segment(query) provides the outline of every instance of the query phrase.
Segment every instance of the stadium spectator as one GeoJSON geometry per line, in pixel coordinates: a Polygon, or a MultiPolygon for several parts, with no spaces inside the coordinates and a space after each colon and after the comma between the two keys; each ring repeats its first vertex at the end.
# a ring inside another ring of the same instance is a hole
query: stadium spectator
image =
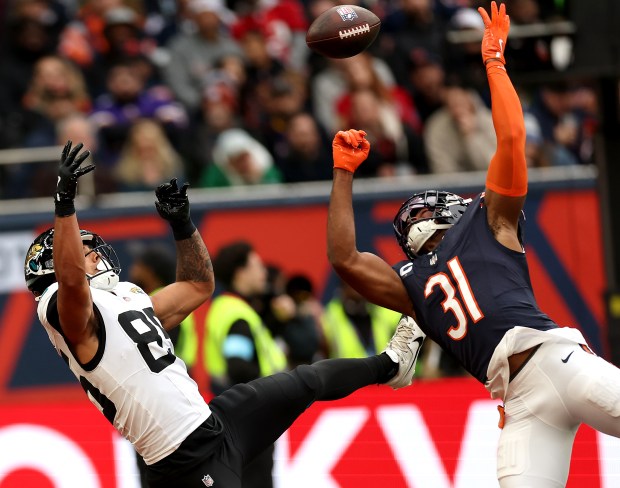
{"type": "Polygon", "coordinates": [[[446,34],[447,40],[444,51],[444,64],[449,80],[460,80],[463,85],[475,89],[485,100],[489,99],[486,74],[479,61],[479,43],[484,30],[484,26],[477,11],[473,8],[466,7],[457,9],[450,18],[446,34]],[[459,34],[466,33],[472,36],[470,41],[451,42],[449,35],[459,34]]]}
{"type": "MultiPolygon", "coordinates": [[[[344,72],[344,65],[348,62],[341,59],[329,59],[328,64],[322,69],[314,75],[310,81],[310,91],[312,111],[323,128],[331,132],[339,130],[339,118],[337,117],[336,104],[339,99],[346,94],[347,86],[347,81],[344,72]]],[[[392,87],[395,83],[394,76],[390,68],[384,60],[373,55],[371,63],[372,68],[376,73],[376,77],[381,80],[382,84],[387,87],[392,87]]]]}
{"type": "Polygon", "coordinates": [[[343,59],[340,63],[347,86],[345,92],[336,102],[336,109],[341,122],[341,127],[351,127],[349,118],[352,104],[351,99],[354,92],[366,90],[373,91],[381,106],[395,113],[400,123],[407,126],[408,130],[421,133],[421,122],[412,99],[405,89],[396,84],[387,85],[373,68],[373,58],[367,51],[350,58],[343,59]]]}
{"type": "Polygon", "coordinates": [[[524,124],[526,132],[525,151],[526,162],[528,167],[547,167],[551,165],[553,157],[549,148],[554,146],[546,145],[543,139],[541,130],[537,120],[533,115],[526,112],[524,112],[524,124]]]}
{"type": "Polygon", "coordinates": [[[544,143],[549,148],[551,159],[551,165],[563,165],[578,164],[584,162],[581,158],[581,146],[584,142],[584,127],[582,123],[583,114],[573,108],[573,89],[567,82],[559,81],[542,85],[535,91],[533,99],[527,108],[527,112],[535,118],[539,126],[544,143]]]}
{"type": "Polygon", "coordinates": [[[281,183],[281,175],[274,163],[271,155],[264,146],[242,129],[229,129],[222,132],[217,139],[213,151],[213,161],[203,172],[200,182],[201,187],[222,187],[244,185],[252,185],[268,183],[281,183]]]}
{"type": "Polygon", "coordinates": [[[217,67],[207,74],[199,114],[193,120],[185,137],[181,137],[181,151],[186,162],[187,175],[190,183],[198,185],[202,173],[212,161],[213,150],[217,139],[222,132],[242,126],[241,103],[241,90],[245,80],[245,67],[239,56],[231,55],[223,58],[216,63],[217,67]]]}
{"type": "Polygon", "coordinates": [[[411,58],[408,63],[408,83],[405,85],[410,88],[416,109],[419,114],[423,125],[435,111],[443,106],[443,94],[446,83],[446,73],[441,58],[425,50],[417,50],[411,54],[411,58]]]}
{"type": "MultiPolygon", "coordinates": [[[[22,101],[20,146],[29,148],[54,146],[68,139],[59,137],[58,128],[67,119],[88,113],[91,105],[82,74],[70,61],[53,55],[40,58],[35,64],[33,77],[22,101]]],[[[5,198],[24,198],[48,195],[53,188],[54,174],[55,170],[47,162],[8,166],[5,173],[4,192],[5,198]]]]}
{"type": "Polygon", "coordinates": [[[306,102],[306,79],[294,71],[288,70],[266,82],[257,93],[257,104],[256,109],[260,115],[260,124],[256,133],[260,140],[271,154],[275,153],[277,147],[285,142],[287,130],[291,117],[304,110],[306,102]]]}
{"type": "Polygon", "coordinates": [[[148,0],[144,2],[144,30],[148,37],[154,39],[157,45],[157,49],[164,51],[154,53],[155,57],[164,56],[163,61],[169,57],[165,47],[169,40],[180,31],[185,31],[192,28],[191,24],[188,0],[155,0],[157,1],[148,0]]]}
{"type": "MultiPolygon", "coordinates": [[[[128,7],[117,7],[108,10],[104,16],[104,29],[103,33],[108,47],[106,51],[99,54],[96,64],[99,69],[99,79],[105,79],[106,72],[119,61],[129,58],[140,60],[144,57],[146,60],[155,48],[154,41],[146,37],[143,30],[143,19],[132,9],[128,7]]],[[[144,64],[149,65],[145,60],[144,64]]]]}
{"type": "Polygon", "coordinates": [[[427,158],[424,148],[422,137],[414,132],[412,128],[400,120],[394,103],[390,103],[379,98],[376,92],[369,89],[362,89],[351,93],[351,110],[346,122],[352,127],[364,127],[368,138],[376,147],[375,153],[368,160],[369,166],[360,172],[360,177],[391,177],[404,174],[423,174],[428,172],[427,158]]]}
{"type": "Polygon", "coordinates": [[[31,115],[31,121],[23,139],[22,144],[27,147],[39,147],[55,145],[58,139],[55,131],[56,123],[67,117],[78,113],[87,114],[91,111],[91,102],[82,73],[69,60],[56,56],[47,56],[38,60],[34,68],[33,76],[23,99],[23,106],[31,115]]]}
{"type": "Polygon", "coordinates": [[[84,25],[71,25],[65,32],[68,38],[65,43],[68,47],[62,50],[75,58],[85,72],[91,94],[96,98],[106,91],[106,80],[109,70],[126,59],[133,59],[136,66],[140,67],[143,77],[148,86],[159,82],[159,75],[154,63],[158,62],[157,55],[157,46],[155,40],[147,36],[144,30],[144,17],[134,9],[124,4],[117,4],[114,0],[111,4],[100,3],[104,4],[90,9],[85,6],[87,16],[92,16],[90,25],[96,32],[88,32],[84,25]],[[81,31],[84,36],[97,33],[101,24],[101,40],[92,44],[93,50],[89,55],[81,52],[85,50],[80,47],[81,42],[87,42],[94,39],[87,37],[80,40],[78,34],[73,32],[81,27],[81,31]]]}
{"type": "Polygon", "coordinates": [[[244,127],[252,131],[259,131],[267,116],[265,111],[269,98],[269,91],[274,81],[285,72],[285,65],[278,59],[268,52],[265,36],[260,30],[248,30],[240,35],[239,42],[244,54],[247,76],[241,88],[240,99],[240,109],[242,114],[244,127]]]}
{"type": "MultiPolygon", "coordinates": [[[[7,168],[6,180],[3,181],[5,198],[28,198],[41,197],[52,193],[55,185],[56,177],[56,169],[48,161],[40,163],[30,163],[19,165],[12,165],[7,168]]],[[[53,130],[56,140],[49,142],[51,146],[60,145],[69,138],[82,140],[90,144],[92,156],[96,160],[98,155],[96,132],[87,116],[80,113],[74,113],[56,122],[53,130]]],[[[81,189],[92,196],[96,191],[110,189],[106,185],[107,179],[102,172],[94,183],[92,178],[86,178],[81,189]]]]}
{"type": "Polygon", "coordinates": [[[445,88],[444,93],[445,106],[435,111],[427,120],[424,131],[424,140],[431,173],[449,173],[482,170],[486,170],[490,160],[496,149],[496,139],[491,111],[475,91],[457,86],[450,86],[445,88]]]}
{"type": "Polygon", "coordinates": [[[416,52],[422,50],[428,52],[434,57],[440,57],[443,51],[446,27],[445,19],[435,13],[433,0],[403,0],[388,12],[382,23],[381,34],[373,48],[373,52],[388,62],[398,84],[405,85],[407,78],[407,63],[414,59],[416,52]]]}
{"type": "Polygon", "coordinates": [[[306,32],[309,24],[306,18],[302,3],[298,0],[232,0],[237,17],[231,28],[232,36],[238,40],[243,39],[248,31],[260,32],[263,38],[269,55],[277,59],[286,67],[301,72],[305,71],[306,62],[309,52],[305,42],[306,32]]]}
{"type": "Polygon", "coordinates": [[[286,128],[284,141],[275,147],[276,165],[282,174],[283,182],[290,183],[327,180],[331,179],[332,170],[325,166],[324,161],[330,156],[330,147],[324,130],[322,130],[310,113],[300,112],[290,118],[286,128]]]}
{"type": "MultiPolygon", "coordinates": [[[[549,70],[553,69],[550,50],[550,43],[551,37],[539,36],[541,37],[525,37],[512,39],[510,43],[506,48],[505,56],[512,69],[519,73],[549,70]]],[[[537,0],[507,0],[506,5],[510,10],[511,23],[515,26],[526,25],[543,22],[542,21],[539,3],[537,0]]]]}
{"type": "Polygon", "coordinates": [[[309,318],[307,324],[302,328],[285,330],[285,340],[290,346],[288,354],[288,364],[291,369],[302,364],[310,364],[325,357],[321,350],[321,345],[324,341],[320,324],[320,320],[323,310],[323,306],[316,294],[315,288],[310,278],[303,273],[299,273],[288,277],[285,286],[285,293],[292,298],[296,308],[296,315],[309,318]],[[307,326],[310,322],[315,330],[307,326]]]}
{"type": "Polygon", "coordinates": [[[108,72],[106,80],[107,92],[95,99],[92,116],[93,121],[98,128],[102,146],[102,152],[107,162],[112,164],[117,161],[130,128],[135,121],[144,118],[153,119],[162,125],[172,143],[177,145],[180,131],[186,128],[188,121],[187,113],[181,104],[175,102],[170,91],[164,86],[157,86],[147,89],[145,80],[134,57],[117,62],[108,72]]]}
{"type": "MultiPolygon", "coordinates": [[[[92,178],[84,181],[82,187],[84,190],[86,183],[95,185],[90,188],[90,195],[115,192],[117,188],[116,182],[111,167],[104,164],[102,160],[99,156],[99,143],[97,135],[97,130],[92,121],[89,117],[83,114],[74,114],[63,119],[58,123],[56,128],[57,136],[56,145],[60,145],[68,140],[77,140],[81,141],[90,148],[91,156],[98,166],[98,170],[92,178]]],[[[50,183],[56,180],[47,169],[49,177],[44,178],[50,183]]],[[[48,195],[50,190],[48,185],[48,195]]]]}
{"type": "Polygon", "coordinates": [[[179,101],[183,103],[187,110],[193,115],[199,110],[205,82],[209,71],[213,69],[217,61],[226,55],[241,55],[241,50],[237,43],[230,37],[228,26],[233,19],[233,13],[225,7],[223,0],[189,0],[188,8],[196,27],[196,32],[181,32],[169,40],[167,47],[169,51],[170,61],[163,69],[164,79],[179,101]]]}
{"type": "Polygon", "coordinates": [[[85,0],[79,7],[74,17],[61,34],[58,50],[61,55],[71,60],[86,70],[92,66],[97,56],[106,52],[109,47],[104,32],[106,24],[105,16],[108,11],[115,9],[124,8],[124,0],[85,0]]]}
{"type": "Polygon", "coordinates": [[[2,8],[6,10],[6,24],[0,34],[0,128],[0,147],[16,147],[23,143],[22,138],[28,123],[21,106],[23,97],[31,83],[36,63],[44,56],[53,55],[56,48],[59,34],[65,21],[60,4],[54,1],[34,0],[22,0],[3,4],[2,8]]]}
{"type": "Polygon", "coordinates": [[[301,364],[310,364],[318,357],[320,344],[320,323],[308,305],[309,296],[297,302],[289,292],[286,274],[277,264],[267,264],[267,285],[264,292],[250,301],[252,306],[262,318],[263,322],[286,355],[287,361],[287,368],[291,369],[301,364]]]}
{"type": "Polygon", "coordinates": [[[154,190],[163,181],[169,180],[176,175],[184,176],[184,166],[181,158],[168,139],[165,132],[157,121],[150,119],[140,119],[133,122],[130,128],[118,161],[114,169],[114,173],[118,191],[145,191],[154,190]]]}

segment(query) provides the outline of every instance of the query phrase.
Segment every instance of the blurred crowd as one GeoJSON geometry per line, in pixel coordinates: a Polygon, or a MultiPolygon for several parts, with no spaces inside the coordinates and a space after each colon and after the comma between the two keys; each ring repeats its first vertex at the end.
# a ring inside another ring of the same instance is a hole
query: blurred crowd
{"type": "MultiPolygon", "coordinates": [[[[193,188],[314,181],[331,179],[331,141],[337,129],[364,128],[373,147],[358,176],[387,178],[400,175],[485,170],[495,149],[489,94],[479,49],[483,24],[475,8],[489,2],[478,0],[381,0],[351,1],[374,11],[382,21],[381,33],[368,51],[352,58],[333,61],[311,52],[304,42],[308,26],[321,12],[342,2],[327,0],[8,0],[2,13],[0,69],[0,149],[60,146],[68,139],[83,142],[94,153],[96,193],[150,190],[173,176],[189,181],[193,188]],[[448,33],[476,31],[462,42],[451,42],[448,33]]],[[[558,71],[558,57],[568,53],[553,46],[551,37],[511,37],[506,54],[507,64],[522,97],[526,121],[528,163],[534,167],[591,163],[598,111],[596,93],[587,82],[554,78],[538,83],[527,83],[527,74],[558,71]]],[[[57,167],[48,163],[0,165],[0,198],[19,198],[51,195],[57,167]]],[[[513,27],[568,18],[567,7],[562,0],[507,0],[513,27]]]]}

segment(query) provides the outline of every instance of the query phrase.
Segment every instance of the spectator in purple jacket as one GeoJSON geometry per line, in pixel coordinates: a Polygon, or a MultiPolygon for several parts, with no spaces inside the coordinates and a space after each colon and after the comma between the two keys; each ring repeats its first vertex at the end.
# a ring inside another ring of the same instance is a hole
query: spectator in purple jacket
{"type": "Polygon", "coordinates": [[[103,157],[110,163],[116,162],[126,138],[129,128],[137,119],[153,119],[161,124],[173,144],[177,141],[180,129],[186,128],[189,119],[183,106],[176,102],[168,89],[159,85],[146,89],[146,81],[142,75],[138,65],[133,58],[117,62],[108,72],[106,80],[107,92],[96,99],[94,103],[92,119],[98,129],[102,144],[103,157]]]}

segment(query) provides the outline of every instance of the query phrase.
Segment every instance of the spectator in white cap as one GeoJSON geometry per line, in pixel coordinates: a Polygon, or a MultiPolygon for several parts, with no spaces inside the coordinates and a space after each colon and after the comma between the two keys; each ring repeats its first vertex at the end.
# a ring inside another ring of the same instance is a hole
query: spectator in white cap
{"type": "Polygon", "coordinates": [[[271,155],[263,145],[242,129],[235,128],[222,132],[216,141],[213,151],[213,162],[204,171],[201,179],[200,186],[207,187],[219,187],[273,183],[277,183],[282,181],[281,175],[274,163],[271,155]]]}
{"type": "Polygon", "coordinates": [[[479,63],[480,51],[480,44],[484,30],[484,24],[478,12],[472,8],[460,8],[450,17],[449,30],[446,35],[447,42],[446,47],[446,57],[444,65],[448,74],[448,79],[456,79],[474,88],[488,101],[489,95],[486,73],[484,66],[479,63]]]}
{"type": "Polygon", "coordinates": [[[196,27],[195,33],[181,33],[172,38],[169,44],[170,61],[163,71],[165,80],[180,101],[194,114],[199,110],[205,81],[217,60],[227,55],[235,54],[241,56],[242,52],[237,43],[230,37],[228,25],[234,18],[234,14],[226,8],[222,0],[191,0],[188,9],[196,27]]]}

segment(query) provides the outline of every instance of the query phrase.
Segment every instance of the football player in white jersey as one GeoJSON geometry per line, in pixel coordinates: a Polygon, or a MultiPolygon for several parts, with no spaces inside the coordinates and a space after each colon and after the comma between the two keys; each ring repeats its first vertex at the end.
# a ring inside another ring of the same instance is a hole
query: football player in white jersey
{"type": "Polygon", "coordinates": [[[56,192],[54,227],[39,235],[29,248],[25,263],[25,280],[38,302],[38,315],[53,345],[75,375],[91,401],[135,448],[147,465],[147,477],[151,488],[181,486],[188,488],[209,486],[240,487],[243,467],[282,434],[313,401],[339,399],[366,385],[385,383],[396,389],[411,384],[415,363],[423,335],[412,319],[403,316],[394,336],[383,353],[368,358],[326,360],[234,386],[206,404],[182,361],[176,357],[167,332],[212,295],[214,288],[212,264],[206,246],[191,219],[186,184],[179,188],[175,180],[158,186],[155,204],[159,215],[170,223],[177,250],[176,282],[149,296],[133,283],[119,282],[120,267],[115,252],[100,236],[79,228],[74,205],[78,178],[94,169],[93,165],[80,167],[90,154],[68,141],[62,153],[56,192]]]}

